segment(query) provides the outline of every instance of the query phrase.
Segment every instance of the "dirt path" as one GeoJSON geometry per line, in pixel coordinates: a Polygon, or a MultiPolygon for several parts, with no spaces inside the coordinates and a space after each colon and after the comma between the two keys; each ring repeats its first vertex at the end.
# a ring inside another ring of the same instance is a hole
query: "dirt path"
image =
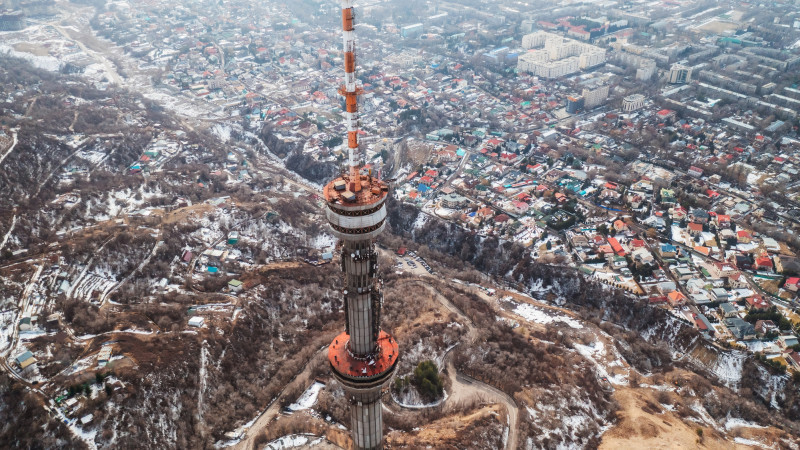
{"type": "Polygon", "coordinates": [[[467,345],[472,344],[478,338],[478,331],[472,320],[460,309],[437,290],[425,281],[418,279],[403,280],[401,283],[406,283],[415,284],[423,287],[424,288],[449,311],[457,315],[467,328],[467,334],[465,338],[467,345]]]}
{"type": "Polygon", "coordinates": [[[56,166],[39,185],[35,194],[31,197],[36,197],[40,192],[42,188],[46,185],[56,172],[62,169],[70,159],[81,151],[81,146],[90,138],[86,138],[77,148],[79,148],[76,150],[61,161],[61,163],[56,166]]]}
{"type": "MultiPolygon", "coordinates": [[[[500,404],[504,406],[508,413],[508,423],[509,433],[506,443],[506,449],[517,449],[518,433],[519,408],[514,399],[507,394],[492,386],[474,379],[458,372],[452,362],[452,349],[445,357],[451,392],[445,402],[446,408],[476,400],[500,404]]],[[[411,279],[403,282],[420,285],[428,290],[445,308],[458,316],[464,323],[468,331],[462,343],[469,345],[478,338],[478,331],[474,324],[457,306],[431,286],[424,281],[411,279]]]]}
{"type": "Polygon", "coordinates": [[[316,362],[326,357],[327,351],[327,346],[317,352],[308,362],[302,371],[284,387],[280,393],[270,404],[264,412],[260,415],[249,429],[245,431],[245,435],[243,439],[232,447],[227,447],[236,450],[249,450],[254,449],[255,438],[267,427],[280,411],[280,400],[284,398],[287,392],[293,392],[297,386],[302,386],[305,390],[311,381],[311,373],[316,362]]]}
{"type": "Polygon", "coordinates": [[[17,218],[16,213],[16,207],[13,211],[14,216],[13,214],[12,220],[7,232],[4,235],[2,240],[0,240],[0,251],[4,248],[16,225],[17,218]]]}
{"type": "Polygon", "coordinates": [[[460,404],[467,403],[476,399],[481,401],[501,404],[505,407],[508,413],[508,426],[509,432],[505,448],[508,449],[517,449],[518,434],[519,408],[515,401],[507,394],[492,386],[474,379],[463,374],[458,373],[450,359],[448,357],[447,366],[448,375],[451,385],[451,392],[446,401],[446,406],[449,407],[460,404]]]}
{"type": "MultiPolygon", "coordinates": [[[[63,28],[55,23],[51,23],[51,26],[66,39],[74,43],[82,50],[84,54],[94,59],[98,64],[102,65],[106,72],[110,77],[113,83],[117,84],[119,86],[123,86],[123,81],[116,69],[116,66],[103,54],[90,49],[80,38],[82,36],[74,37],[63,28]]],[[[74,16],[74,15],[69,17],[70,21],[74,16]]]]}
{"type": "Polygon", "coordinates": [[[69,127],[68,128],[70,132],[74,132],[74,126],[78,118],[79,114],[80,113],[76,110],[74,113],[73,119],[69,127]]]}
{"type": "Polygon", "coordinates": [[[12,142],[8,149],[0,156],[0,163],[2,163],[5,158],[14,150],[18,142],[18,137],[19,131],[17,130],[12,130],[12,142]]]}
{"type": "Polygon", "coordinates": [[[29,106],[26,110],[25,116],[28,117],[30,117],[31,112],[39,98],[39,96],[36,96],[32,101],[29,106]]]}
{"type": "Polygon", "coordinates": [[[144,268],[165,242],[159,239],[162,237],[161,232],[159,232],[158,240],[153,248],[146,258],[129,274],[125,278],[103,293],[100,300],[101,308],[106,305],[110,295],[130,280],[133,276],[144,268]]]}

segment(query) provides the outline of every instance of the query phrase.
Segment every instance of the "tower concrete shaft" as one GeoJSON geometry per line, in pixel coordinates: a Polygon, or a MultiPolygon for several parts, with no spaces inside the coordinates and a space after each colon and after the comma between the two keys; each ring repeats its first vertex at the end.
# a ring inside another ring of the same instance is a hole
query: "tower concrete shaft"
{"type": "Polygon", "coordinates": [[[373,241],[383,231],[387,214],[385,204],[390,186],[377,179],[361,173],[362,167],[358,138],[358,96],[361,91],[356,85],[356,51],[352,0],[342,0],[342,8],[345,80],[339,91],[345,99],[348,151],[348,171],[325,186],[323,193],[327,204],[326,214],[332,234],[341,241],[342,294],[345,313],[345,331],[336,337],[329,347],[328,357],[334,377],[343,385],[350,406],[352,435],[355,449],[377,449],[383,447],[381,396],[383,388],[394,373],[399,355],[399,346],[391,335],[381,329],[382,283],[378,273],[378,260],[373,241]]]}
{"type": "Polygon", "coordinates": [[[350,349],[355,355],[362,356],[369,355],[376,347],[380,325],[381,298],[380,285],[376,279],[377,271],[377,256],[371,240],[356,241],[352,240],[343,240],[341,257],[345,291],[344,298],[346,315],[347,313],[345,330],[350,334],[350,349]]]}

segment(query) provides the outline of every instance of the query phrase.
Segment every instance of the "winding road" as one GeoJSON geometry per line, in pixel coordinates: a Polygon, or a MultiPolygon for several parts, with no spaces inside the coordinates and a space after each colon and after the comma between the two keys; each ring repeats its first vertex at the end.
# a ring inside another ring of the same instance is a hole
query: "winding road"
{"type": "Polygon", "coordinates": [[[294,377],[272,401],[266,409],[244,433],[244,437],[237,443],[230,448],[237,450],[249,450],[254,449],[255,439],[272,421],[280,413],[280,400],[284,398],[289,392],[294,392],[297,387],[302,385],[305,390],[313,380],[311,374],[317,362],[326,357],[327,349],[327,345],[318,351],[308,362],[300,373],[294,377]]]}
{"type": "Polygon", "coordinates": [[[0,157],[0,163],[2,163],[7,156],[12,153],[18,143],[18,130],[12,130],[12,143],[0,157]]]}
{"type": "Polygon", "coordinates": [[[505,441],[505,449],[512,450],[517,448],[518,437],[519,407],[511,396],[492,386],[474,379],[466,375],[457,372],[451,360],[448,360],[447,365],[448,376],[450,380],[452,393],[448,398],[446,402],[447,406],[459,404],[461,402],[468,402],[476,399],[488,402],[501,404],[506,408],[508,415],[508,420],[507,424],[509,432],[505,441]]]}
{"type": "MultiPolygon", "coordinates": [[[[475,400],[501,404],[506,408],[508,415],[508,422],[509,432],[508,437],[505,441],[505,449],[516,449],[518,440],[519,407],[512,397],[495,387],[472,378],[457,371],[452,361],[452,350],[457,346],[453,346],[444,357],[451,388],[451,392],[445,402],[445,407],[449,408],[475,400]]],[[[472,320],[461,310],[447,298],[423,280],[413,279],[402,283],[416,284],[423,287],[448,310],[456,314],[463,322],[467,329],[467,335],[457,345],[465,344],[470,345],[478,339],[478,331],[472,320]]]]}
{"type": "MultiPolygon", "coordinates": [[[[518,435],[519,407],[513,398],[495,387],[474,379],[457,371],[451,360],[452,347],[445,356],[447,372],[452,392],[445,401],[445,407],[451,408],[457,405],[475,401],[502,404],[508,412],[508,420],[507,425],[509,430],[505,449],[517,449],[518,435]]],[[[250,450],[254,449],[255,438],[269,425],[280,412],[280,400],[284,399],[289,393],[295,392],[300,385],[305,389],[313,382],[311,374],[318,360],[324,358],[327,347],[322,347],[304,367],[302,371],[292,379],[260,415],[250,427],[244,431],[244,436],[240,441],[228,448],[236,450],[250,450]]],[[[455,305],[439,292],[422,280],[413,279],[401,282],[401,284],[415,284],[423,287],[448,310],[454,313],[463,321],[468,331],[462,343],[470,344],[478,338],[478,332],[473,322],[455,305]]]]}

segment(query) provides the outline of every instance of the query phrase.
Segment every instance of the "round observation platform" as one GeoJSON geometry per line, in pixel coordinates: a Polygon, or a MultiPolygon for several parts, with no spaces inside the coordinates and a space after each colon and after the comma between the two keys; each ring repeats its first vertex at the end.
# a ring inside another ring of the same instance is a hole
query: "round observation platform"
{"type": "Polygon", "coordinates": [[[326,214],[333,235],[340,239],[347,240],[358,240],[374,238],[383,231],[387,214],[385,204],[389,188],[388,184],[370,176],[364,175],[344,175],[327,184],[324,188],[323,193],[327,203],[326,214]]]}
{"type": "Polygon", "coordinates": [[[399,356],[399,346],[397,342],[391,335],[384,331],[380,331],[375,352],[363,357],[352,354],[349,348],[349,335],[345,332],[337,336],[329,347],[328,358],[335,374],[340,381],[350,386],[357,387],[375,386],[384,382],[392,375],[399,356]]]}

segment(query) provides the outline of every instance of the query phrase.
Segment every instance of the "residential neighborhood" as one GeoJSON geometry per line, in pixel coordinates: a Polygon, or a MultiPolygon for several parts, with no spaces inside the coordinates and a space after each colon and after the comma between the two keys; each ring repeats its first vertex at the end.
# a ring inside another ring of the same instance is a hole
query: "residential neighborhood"
{"type": "Polygon", "coordinates": [[[285,442],[352,448],[340,382],[330,372],[351,350],[337,338],[358,293],[369,330],[359,324],[367,356],[383,338],[404,351],[360,365],[385,364],[385,392],[375,388],[390,447],[413,447],[445,437],[441,446],[456,448],[654,447],[675,437],[675,446],[767,445],[797,433],[800,361],[800,9],[792,2],[557,2],[410,0],[184,1],[0,0],[0,300],[0,415],[18,415],[44,438],[14,445],[56,447],[69,438],[93,448],[137,446],[138,433],[148,437],[142,448],[291,448],[285,442]],[[419,367],[436,376],[437,398],[421,398],[412,387],[419,367]],[[44,407],[40,423],[21,413],[44,407]],[[371,281],[353,286],[350,268],[371,281]],[[339,354],[323,357],[331,337],[339,354]]]}

